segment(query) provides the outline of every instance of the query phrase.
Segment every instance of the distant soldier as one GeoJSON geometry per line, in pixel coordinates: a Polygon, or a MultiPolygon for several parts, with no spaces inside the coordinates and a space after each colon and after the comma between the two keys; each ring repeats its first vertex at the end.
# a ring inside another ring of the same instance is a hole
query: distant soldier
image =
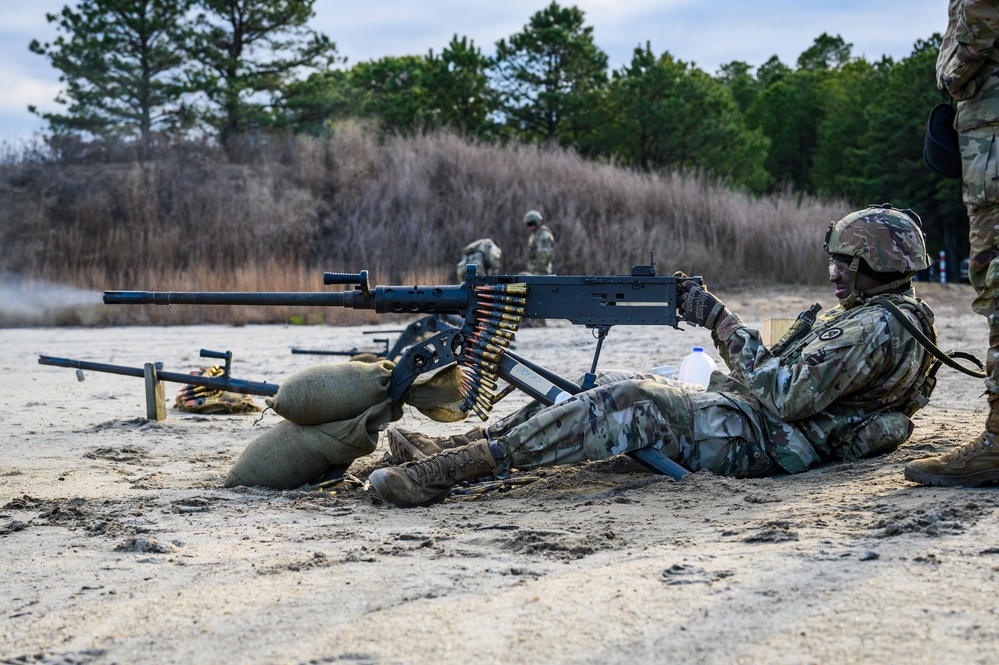
{"type": "Polygon", "coordinates": [[[554,249],[554,238],[550,229],[544,224],[542,214],[535,210],[531,210],[524,216],[524,221],[530,234],[525,259],[527,273],[537,275],[551,275],[554,249]]]}
{"type": "Polygon", "coordinates": [[[466,265],[475,264],[477,275],[492,275],[500,273],[502,252],[501,248],[489,238],[477,239],[464,247],[462,260],[456,266],[458,281],[464,282],[466,274],[466,265]]]}

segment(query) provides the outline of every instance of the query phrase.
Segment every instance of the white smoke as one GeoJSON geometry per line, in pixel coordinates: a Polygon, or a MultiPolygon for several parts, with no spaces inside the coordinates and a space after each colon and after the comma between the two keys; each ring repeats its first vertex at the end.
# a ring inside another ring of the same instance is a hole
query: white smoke
{"type": "Polygon", "coordinates": [[[0,325],[43,325],[53,323],[61,313],[71,310],[89,307],[102,304],[102,293],[41,280],[25,279],[15,275],[0,273],[0,325]]]}

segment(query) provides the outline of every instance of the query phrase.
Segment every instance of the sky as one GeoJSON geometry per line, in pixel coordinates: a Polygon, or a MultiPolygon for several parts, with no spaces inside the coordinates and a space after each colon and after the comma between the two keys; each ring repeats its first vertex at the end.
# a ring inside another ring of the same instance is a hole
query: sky
{"type": "MultiPolygon", "coordinates": [[[[611,70],[627,65],[635,48],[649,42],[654,53],[670,52],[673,56],[713,74],[723,64],[739,59],[757,67],[775,55],[792,67],[801,53],[821,34],[839,35],[853,46],[853,54],[874,61],[886,55],[897,60],[909,56],[917,40],[926,39],[946,28],[946,0],[579,0],[562,0],[559,5],[580,7],[597,46],[607,53],[611,70]]],[[[455,34],[469,38],[487,55],[493,55],[497,41],[521,31],[532,15],[548,5],[548,0],[370,0],[314,0],[315,15],[310,26],[332,38],[348,65],[385,56],[424,55],[431,49],[439,53],[455,34]]],[[[44,129],[44,122],[26,109],[32,103],[42,111],[58,111],[61,107],[54,101],[61,88],[59,74],[46,59],[27,50],[31,40],[50,41],[57,35],[56,26],[46,21],[46,13],[56,13],[77,0],[0,0],[0,143],[25,140],[44,129]]]]}

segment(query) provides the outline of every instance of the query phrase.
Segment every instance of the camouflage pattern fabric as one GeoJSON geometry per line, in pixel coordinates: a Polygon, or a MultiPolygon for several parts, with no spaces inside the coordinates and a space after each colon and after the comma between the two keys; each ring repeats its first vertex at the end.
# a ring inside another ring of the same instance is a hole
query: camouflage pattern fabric
{"type": "Polygon", "coordinates": [[[527,251],[525,256],[526,264],[526,270],[529,274],[540,275],[552,275],[552,269],[554,249],[554,237],[547,225],[542,224],[529,236],[527,251]]]}
{"type": "Polygon", "coordinates": [[[970,219],[970,254],[969,279],[976,293],[971,309],[987,318],[989,325],[989,350],[986,356],[986,388],[991,395],[999,395],[999,264],[999,240],[996,229],[999,224],[999,150],[997,143],[999,124],[999,49],[995,46],[999,31],[999,0],[951,0],[948,7],[949,21],[937,63],[938,84],[958,100],[956,125],[963,164],[963,197],[970,219]]]}
{"type": "MultiPolygon", "coordinates": [[[[714,331],[716,348],[731,370],[728,376],[716,371],[705,391],[655,375],[641,375],[600,386],[554,406],[519,415],[486,430],[489,437],[507,457],[500,466],[525,468],[600,459],[653,445],[686,468],[739,477],[799,472],[821,462],[853,459],[890,452],[911,434],[912,422],[900,411],[924,379],[923,349],[888,310],[876,305],[862,305],[847,309],[839,306],[821,315],[811,330],[775,357],[762,343],[759,332],[744,325],[738,315],[729,315],[714,331]]],[[[919,326],[921,320],[908,309],[919,308],[932,329],[932,313],[910,292],[890,298],[919,326]]]]}
{"type": "MultiPolygon", "coordinates": [[[[999,14],[999,0],[950,0],[948,7],[948,25],[945,31],[936,65],[937,85],[942,90],[947,90],[955,100],[967,100],[978,97],[995,99],[999,85],[990,75],[999,61],[999,54],[995,47],[999,14]]],[[[975,108],[963,118],[959,118],[958,123],[966,128],[987,122],[993,122],[996,117],[988,118],[989,109],[975,108]]]]}
{"type": "Polygon", "coordinates": [[[488,275],[499,274],[501,270],[502,256],[502,249],[489,238],[474,240],[463,248],[463,257],[456,267],[456,272],[459,282],[464,282],[466,275],[466,266],[473,263],[476,267],[476,275],[488,275]]]}
{"type": "Polygon", "coordinates": [[[893,272],[912,273],[930,266],[922,233],[907,214],[899,210],[880,207],[870,207],[831,222],[825,248],[828,253],[861,257],[877,272],[893,272]]]}
{"type": "Polygon", "coordinates": [[[996,161],[999,157],[999,125],[994,124],[960,132],[959,137],[963,160],[963,188],[964,200],[970,219],[970,245],[969,278],[977,296],[972,301],[972,310],[986,317],[989,325],[989,349],[986,355],[986,388],[991,395],[999,395],[999,229],[999,168],[996,161]]]}

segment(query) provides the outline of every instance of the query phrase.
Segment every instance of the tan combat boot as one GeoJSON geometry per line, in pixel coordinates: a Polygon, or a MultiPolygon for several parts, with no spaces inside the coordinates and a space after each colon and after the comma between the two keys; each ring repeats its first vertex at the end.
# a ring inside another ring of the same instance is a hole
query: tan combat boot
{"type": "Polygon", "coordinates": [[[403,465],[378,469],[368,477],[372,487],[382,499],[400,507],[426,506],[444,500],[453,486],[461,482],[488,474],[498,463],[490,451],[488,441],[482,440],[469,445],[452,449],[415,461],[408,462],[403,465]]]}
{"type": "Polygon", "coordinates": [[[939,456],[915,460],[904,467],[904,477],[908,480],[925,485],[940,486],[956,486],[976,487],[991,481],[999,481],[999,396],[994,396],[989,399],[991,412],[988,418],[985,431],[972,441],[957,447],[945,454],[939,456]]]}
{"type": "Polygon", "coordinates": [[[420,459],[440,453],[444,450],[463,446],[486,438],[483,428],[478,427],[463,434],[446,437],[433,437],[400,428],[391,428],[385,431],[390,452],[393,458],[402,463],[420,459]]]}

